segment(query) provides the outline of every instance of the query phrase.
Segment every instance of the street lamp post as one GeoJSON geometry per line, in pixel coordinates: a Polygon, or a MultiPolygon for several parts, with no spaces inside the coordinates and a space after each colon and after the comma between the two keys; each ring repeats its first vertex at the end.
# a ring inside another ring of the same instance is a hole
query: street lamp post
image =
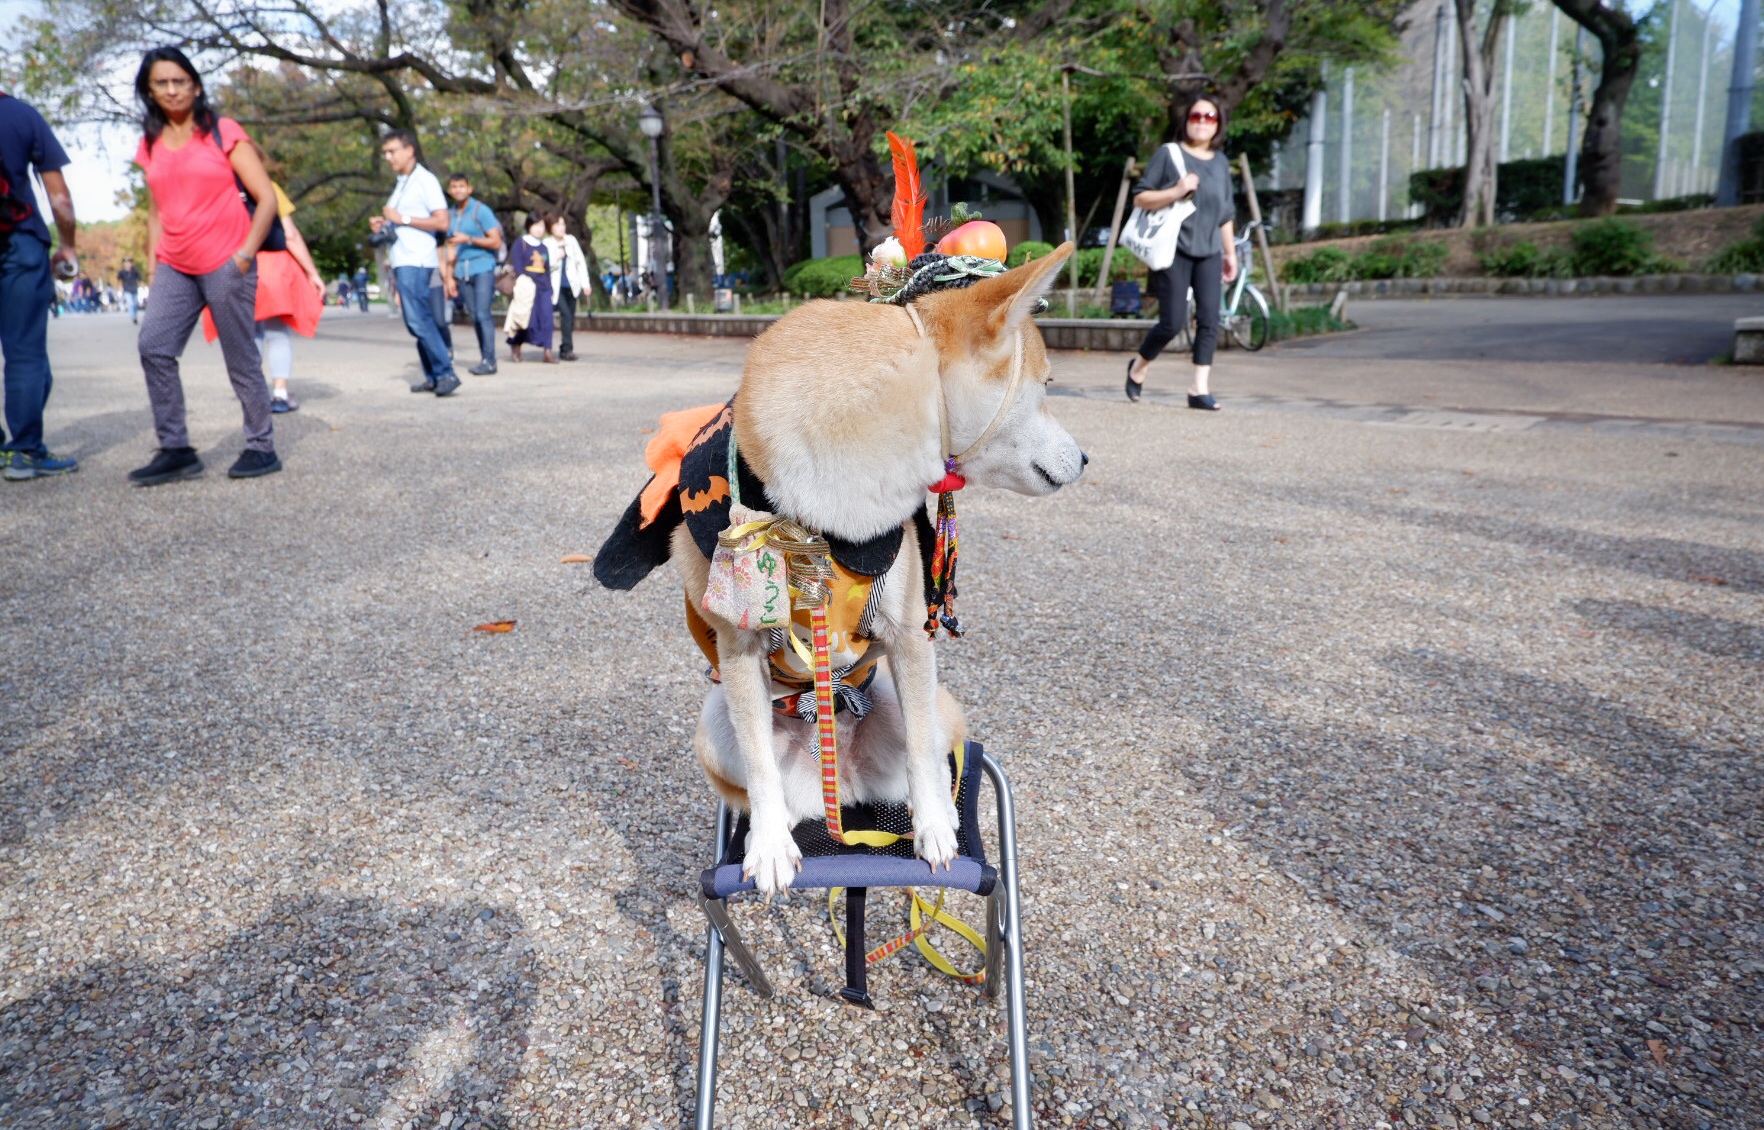
{"type": "Polygon", "coordinates": [[[660,191],[659,139],[665,128],[664,118],[654,105],[645,105],[639,117],[639,129],[650,140],[652,183],[652,212],[650,224],[651,260],[660,310],[668,310],[667,254],[664,246],[665,230],[660,191]]]}

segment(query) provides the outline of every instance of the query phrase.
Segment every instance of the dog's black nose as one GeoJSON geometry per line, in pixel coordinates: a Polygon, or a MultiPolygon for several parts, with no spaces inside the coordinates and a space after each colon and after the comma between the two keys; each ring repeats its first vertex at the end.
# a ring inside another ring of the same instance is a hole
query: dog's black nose
{"type": "Polygon", "coordinates": [[[1086,454],[1081,451],[1081,466],[1087,466],[1089,461],[1087,454],[1086,454]]]}

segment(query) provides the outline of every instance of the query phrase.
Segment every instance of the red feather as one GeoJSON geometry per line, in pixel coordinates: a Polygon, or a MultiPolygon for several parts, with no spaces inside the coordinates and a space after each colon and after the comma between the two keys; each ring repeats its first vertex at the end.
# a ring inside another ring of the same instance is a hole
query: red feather
{"type": "Polygon", "coordinates": [[[923,252],[925,245],[923,229],[923,212],[927,199],[922,189],[913,143],[888,131],[887,136],[893,158],[895,189],[892,213],[893,235],[900,243],[909,262],[923,252]]]}

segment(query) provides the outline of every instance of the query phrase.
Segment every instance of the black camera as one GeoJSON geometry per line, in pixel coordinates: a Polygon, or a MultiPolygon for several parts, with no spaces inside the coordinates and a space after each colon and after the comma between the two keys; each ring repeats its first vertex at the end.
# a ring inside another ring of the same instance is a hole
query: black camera
{"type": "Polygon", "coordinates": [[[378,249],[388,248],[395,244],[398,238],[395,225],[387,224],[378,231],[370,233],[366,240],[367,246],[378,249]]]}

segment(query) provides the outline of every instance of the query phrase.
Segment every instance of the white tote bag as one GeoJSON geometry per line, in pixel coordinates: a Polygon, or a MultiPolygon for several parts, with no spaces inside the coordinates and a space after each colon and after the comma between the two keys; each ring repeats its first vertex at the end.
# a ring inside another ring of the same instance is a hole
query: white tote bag
{"type": "MultiPolygon", "coordinates": [[[[1152,270],[1167,270],[1174,261],[1182,222],[1196,210],[1191,197],[1176,201],[1162,209],[1148,211],[1135,206],[1121,234],[1120,242],[1152,270]]],[[[1186,165],[1179,145],[1170,142],[1166,147],[1170,150],[1180,176],[1187,176],[1186,165]]]]}

